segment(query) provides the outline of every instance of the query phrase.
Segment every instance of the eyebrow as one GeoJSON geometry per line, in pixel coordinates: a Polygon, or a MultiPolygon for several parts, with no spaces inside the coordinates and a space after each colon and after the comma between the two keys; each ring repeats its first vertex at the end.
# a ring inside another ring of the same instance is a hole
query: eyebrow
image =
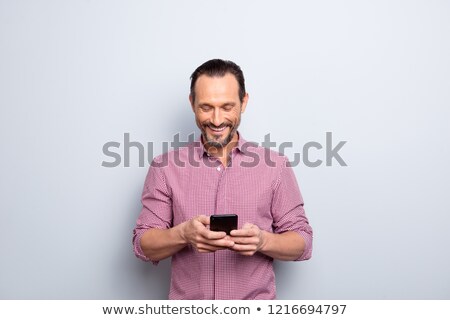
{"type": "MultiPolygon", "coordinates": [[[[234,102],[226,102],[219,106],[220,107],[230,106],[234,106],[237,104],[234,102]]],[[[199,106],[215,107],[214,106],[208,103],[199,103],[199,106]]]]}

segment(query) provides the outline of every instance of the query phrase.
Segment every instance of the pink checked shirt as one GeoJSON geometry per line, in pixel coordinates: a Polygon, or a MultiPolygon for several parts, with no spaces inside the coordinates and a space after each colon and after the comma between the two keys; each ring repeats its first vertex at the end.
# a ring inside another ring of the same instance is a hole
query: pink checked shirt
{"type": "MultiPolygon", "coordinates": [[[[150,261],[143,253],[139,243],[144,232],[151,228],[165,229],[179,224],[200,214],[208,215],[217,214],[237,214],[239,229],[247,222],[257,225],[260,229],[276,233],[281,233],[291,230],[297,232],[304,238],[306,245],[304,253],[295,260],[305,260],[311,258],[312,244],[312,230],[305,215],[302,197],[292,169],[287,164],[287,158],[273,151],[248,143],[240,136],[238,145],[232,150],[230,166],[224,167],[219,160],[207,154],[199,140],[177,150],[169,152],[155,158],[149,170],[142,195],[143,207],[134,230],[133,242],[136,256],[145,261],[150,261]]],[[[169,299],[272,299],[276,298],[275,278],[273,268],[273,259],[260,253],[250,256],[244,256],[230,250],[220,250],[213,253],[199,253],[189,245],[172,256],[172,266],[169,299]]]]}

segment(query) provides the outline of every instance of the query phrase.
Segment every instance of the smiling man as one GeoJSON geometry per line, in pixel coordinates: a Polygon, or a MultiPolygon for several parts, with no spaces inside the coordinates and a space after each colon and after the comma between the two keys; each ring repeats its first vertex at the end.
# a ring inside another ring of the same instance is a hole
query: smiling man
{"type": "MultiPolygon", "coordinates": [[[[237,129],[240,123],[241,114],[245,111],[249,95],[239,89],[238,78],[234,75],[230,73],[226,73],[221,76],[213,76],[203,75],[199,76],[194,72],[192,78],[197,78],[196,82],[192,81],[191,92],[189,99],[194,112],[197,125],[201,130],[203,142],[209,154],[215,155],[227,167],[229,151],[238,143],[238,136],[237,129]]],[[[242,77],[242,84],[244,86],[242,77]]]]}
{"type": "Polygon", "coordinates": [[[249,97],[245,89],[244,76],[239,66],[230,61],[215,59],[205,62],[192,73],[189,100],[201,135],[198,141],[155,158],[149,170],[142,195],[143,207],[134,230],[133,240],[135,253],[139,258],[157,264],[159,260],[172,257],[171,285],[169,299],[274,299],[276,295],[273,259],[296,261],[310,259],[312,250],[312,230],[305,215],[302,198],[293,170],[289,167],[287,157],[246,142],[238,131],[241,115],[245,111],[249,97]],[[209,230],[211,214],[237,214],[239,218],[238,228],[229,234],[209,230]]]}

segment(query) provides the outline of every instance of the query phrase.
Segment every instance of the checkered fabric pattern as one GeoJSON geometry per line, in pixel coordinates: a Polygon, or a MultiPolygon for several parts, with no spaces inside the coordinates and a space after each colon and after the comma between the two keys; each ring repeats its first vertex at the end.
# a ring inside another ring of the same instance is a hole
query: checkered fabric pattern
{"type": "MultiPolygon", "coordinates": [[[[297,260],[305,260],[311,258],[312,246],[312,230],[305,215],[302,197],[292,168],[287,165],[287,158],[273,151],[246,142],[239,133],[239,143],[232,151],[230,164],[225,168],[218,159],[208,155],[199,139],[181,148],[169,152],[155,158],[149,170],[142,195],[143,207],[134,230],[133,243],[136,256],[145,261],[150,261],[143,253],[139,243],[143,233],[151,228],[169,228],[201,214],[207,215],[218,214],[237,214],[239,218],[239,229],[247,222],[257,225],[260,229],[276,233],[291,231],[297,232],[304,238],[306,245],[304,252],[297,260]]],[[[272,258],[260,253],[250,256],[243,256],[231,250],[219,250],[213,253],[200,253],[188,245],[172,256],[172,266],[169,299],[274,299],[276,295],[275,280],[272,258]]],[[[155,265],[159,261],[152,261],[155,265]]]]}

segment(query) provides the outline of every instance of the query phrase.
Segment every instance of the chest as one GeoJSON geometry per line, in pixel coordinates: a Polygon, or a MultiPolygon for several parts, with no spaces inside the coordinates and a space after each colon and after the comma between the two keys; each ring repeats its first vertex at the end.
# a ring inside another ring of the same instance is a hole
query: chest
{"type": "Polygon", "coordinates": [[[239,215],[239,227],[245,222],[254,222],[257,220],[271,221],[271,206],[273,194],[273,177],[269,174],[261,174],[260,170],[255,170],[252,168],[224,168],[219,166],[198,170],[179,170],[169,183],[171,187],[173,208],[174,225],[175,225],[201,214],[205,215],[233,213],[239,215]]]}

